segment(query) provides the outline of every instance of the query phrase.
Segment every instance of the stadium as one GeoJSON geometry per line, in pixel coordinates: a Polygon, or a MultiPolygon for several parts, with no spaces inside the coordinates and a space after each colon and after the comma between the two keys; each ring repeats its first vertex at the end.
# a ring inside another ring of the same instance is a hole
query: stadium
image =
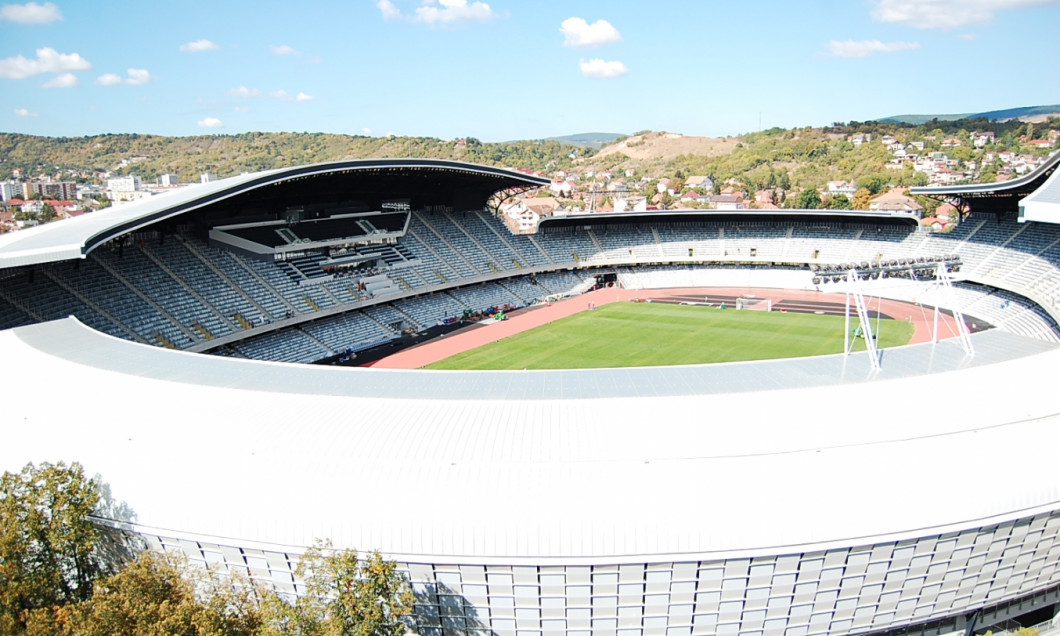
{"type": "Polygon", "coordinates": [[[1,468],[14,471],[31,461],[78,461],[107,484],[112,500],[98,523],[141,537],[154,549],[181,552],[193,561],[243,572],[284,592],[298,593],[293,564],[320,537],[341,548],[378,549],[410,576],[417,600],[411,631],[421,634],[685,634],[764,635],[977,633],[1017,622],[1052,630],[1060,597],[1060,480],[1050,453],[1060,439],[1060,406],[1048,381],[1060,366],[1060,192],[1056,155],[1034,172],[1007,183],[924,190],[972,210],[950,233],[926,232],[909,215],[856,211],[757,210],[580,215],[550,219],[534,234],[512,235],[492,213],[489,202],[548,182],[520,172],[447,161],[418,159],[346,161],[242,175],[0,238],[0,350],[4,358],[1,468]],[[391,343],[445,331],[468,311],[521,308],[613,284],[625,290],[749,288],[886,297],[929,312],[937,306],[983,327],[968,336],[868,352],[742,363],[556,371],[437,371],[347,367],[337,363],[391,343]],[[938,263],[958,263],[951,284],[939,285],[938,263]]]}

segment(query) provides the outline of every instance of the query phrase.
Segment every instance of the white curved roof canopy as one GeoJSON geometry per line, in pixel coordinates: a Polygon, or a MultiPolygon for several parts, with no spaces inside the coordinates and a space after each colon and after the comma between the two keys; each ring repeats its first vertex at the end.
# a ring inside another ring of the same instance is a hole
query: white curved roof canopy
{"type": "Polygon", "coordinates": [[[1060,165],[1060,152],[1054,152],[1038,167],[1024,175],[1005,181],[951,185],[939,185],[914,187],[910,188],[910,194],[930,196],[990,194],[1013,192],[1017,192],[1038,181],[1043,180],[1060,165]]]}
{"type": "Polygon", "coordinates": [[[57,223],[52,223],[0,236],[0,269],[11,267],[82,258],[98,244],[115,237],[226,199],[284,181],[343,172],[396,169],[438,169],[497,179],[496,189],[515,183],[524,186],[541,186],[550,183],[547,179],[511,170],[448,160],[411,159],[375,159],[338,161],[249,173],[212,182],[185,187],[164,194],[117,206],[57,223]]]}
{"type": "MultiPolygon", "coordinates": [[[[1032,221],[1054,223],[1060,223],[1060,172],[1054,172],[1045,183],[1031,194],[1019,201],[1020,221],[1032,221]]],[[[1060,158],[1060,153],[1056,154],[1060,158]]]]}
{"type": "Polygon", "coordinates": [[[287,546],[308,546],[316,537],[329,537],[339,546],[381,550],[396,559],[428,555],[435,562],[569,563],[784,551],[963,527],[1060,506],[1060,479],[1051,461],[1019,461],[1032,448],[1053,448],[1060,439],[1060,403],[1034,379],[1050,377],[1060,362],[1060,348],[994,330],[975,335],[977,356],[968,360],[953,342],[889,349],[882,373],[873,377],[863,356],[665,368],[543,372],[435,372],[315,367],[229,359],[175,352],[114,339],[69,319],[0,332],[5,394],[0,469],[16,469],[28,461],[78,460],[111,485],[114,496],[129,503],[143,526],[287,546]]]}

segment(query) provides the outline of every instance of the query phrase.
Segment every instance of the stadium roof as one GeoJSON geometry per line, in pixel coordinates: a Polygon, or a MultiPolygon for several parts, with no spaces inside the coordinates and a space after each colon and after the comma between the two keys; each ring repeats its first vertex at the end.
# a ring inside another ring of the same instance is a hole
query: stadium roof
{"type": "Polygon", "coordinates": [[[935,186],[915,187],[910,189],[910,194],[961,199],[965,203],[979,211],[999,214],[1016,212],[1021,199],[1035,191],[1045,183],[1055,171],[1060,162],[1060,152],[1055,152],[1040,166],[1027,174],[1017,178],[1001,182],[944,186],[935,186]]]}
{"type": "Polygon", "coordinates": [[[729,555],[818,549],[831,544],[895,539],[1022,516],[1060,504],[1060,480],[1051,461],[1010,462],[1057,438],[1060,404],[1035,378],[1050,377],[1060,362],[1060,348],[995,330],[975,335],[977,356],[968,359],[954,342],[888,349],[881,373],[873,374],[863,354],[794,360],[644,369],[499,372],[441,372],[319,367],[229,359],[165,350],[111,338],[68,319],[0,332],[5,392],[0,468],[14,470],[28,461],[77,460],[108,482],[115,497],[130,503],[141,526],[274,546],[304,546],[328,536],[340,547],[377,548],[393,558],[506,564],[637,560],[651,554],[663,561],[689,554],[729,555]]]}
{"type": "MultiPolygon", "coordinates": [[[[1060,177],[1060,171],[1055,171],[1039,188],[1019,202],[1019,213],[1021,221],[1034,221],[1056,223],[1060,223],[1060,177]]],[[[1060,152],[1056,155],[1060,158],[1060,152]]]]}
{"type": "Polygon", "coordinates": [[[251,173],[185,188],[67,220],[0,236],[0,268],[82,258],[98,245],[124,234],[198,210],[229,210],[236,216],[242,208],[252,209],[319,200],[337,200],[355,193],[361,203],[377,207],[385,200],[410,200],[416,207],[439,204],[468,209],[484,206],[493,193],[505,189],[538,187],[550,183],[546,179],[511,170],[454,161],[411,159],[349,160],[251,173]]]}
{"type": "Polygon", "coordinates": [[[666,222],[681,222],[690,219],[701,221],[714,219],[726,222],[736,221],[776,223],[795,222],[836,224],[845,222],[856,223],[872,222],[876,224],[917,225],[920,220],[914,215],[885,211],[813,209],[756,209],[748,208],[737,210],[691,209],[658,210],[638,212],[601,212],[570,214],[557,214],[543,218],[539,221],[541,228],[579,226],[589,224],[624,223],[642,222],[647,218],[654,221],[664,218],[666,222]]]}

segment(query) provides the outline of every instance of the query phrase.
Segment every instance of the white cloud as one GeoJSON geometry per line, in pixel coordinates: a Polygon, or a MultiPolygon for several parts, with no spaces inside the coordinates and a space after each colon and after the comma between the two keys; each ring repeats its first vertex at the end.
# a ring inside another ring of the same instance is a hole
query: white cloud
{"type": "Polygon", "coordinates": [[[911,50],[920,48],[920,44],[916,42],[895,42],[885,43],[878,40],[852,41],[833,41],[828,42],[828,55],[846,58],[863,58],[878,52],[893,52],[911,50]]]}
{"type": "Polygon", "coordinates": [[[42,85],[46,88],[53,88],[57,87],[61,88],[68,87],[73,87],[78,85],[78,77],[72,73],[62,73],[64,74],[57,75],[42,85]]]}
{"type": "Polygon", "coordinates": [[[285,44],[286,45],[269,45],[270,52],[276,55],[289,55],[301,58],[312,63],[319,63],[322,61],[320,57],[313,55],[309,55],[290,46],[285,44]]]}
{"type": "Polygon", "coordinates": [[[141,85],[149,82],[155,78],[145,69],[137,69],[131,68],[127,70],[128,77],[125,81],[126,84],[133,85],[141,85]]]}
{"type": "Polygon", "coordinates": [[[299,51],[288,45],[270,45],[269,48],[272,53],[278,55],[300,55],[299,51]]]}
{"type": "Polygon", "coordinates": [[[968,41],[975,41],[979,36],[975,33],[965,33],[963,34],[959,34],[958,37],[963,40],[968,41]]]}
{"type": "Polygon", "coordinates": [[[238,113],[246,113],[250,112],[251,109],[249,107],[241,106],[236,106],[232,109],[238,113]]]}
{"type": "Polygon", "coordinates": [[[36,59],[28,59],[21,55],[0,60],[0,78],[11,79],[22,79],[44,73],[58,73],[91,69],[92,64],[76,53],[66,54],[58,53],[55,49],[48,47],[36,49],[36,59]]]}
{"type": "Polygon", "coordinates": [[[618,77],[624,75],[628,72],[628,68],[620,61],[607,61],[597,58],[587,60],[582,60],[579,64],[582,74],[587,77],[594,78],[602,78],[606,79],[618,77]]]}
{"type": "Polygon", "coordinates": [[[218,50],[220,46],[208,39],[201,39],[180,45],[178,50],[186,52],[198,52],[218,50]]]}
{"type": "Polygon", "coordinates": [[[219,118],[213,117],[207,117],[197,122],[197,126],[205,128],[216,128],[223,127],[223,122],[219,118]]]}
{"type": "Polygon", "coordinates": [[[251,89],[244,86],[237,87],[239,88],[229,89],[226,93],[226,95],[234,97],[247,98],[256,98],[262,96],[262,91],[255,89],[251,89]]]}
{"type": "Polygon", "coordinates": [[[40,115],[37,113],[31,112],[27,109],[23,108],[19,108],[14,110],[15,116],[31,118],[37,117],[40,115]]]}
{"type": "Polygon", "coordinates": [[[310,101],[314,99],[314,97],[303,92],[300,92],[293,96],[285,90],[281,89],[269,93],[269,96],[284,101],[294,101],[299,102],[310,101]]]}
{"type": "Polygon", "coordinates": [[[987,23],[992,20],[995,12],[1057,3],[1059,0],[875,0],[875,6],[872,12],[872,17],[879,21],[899,24],[922,29],[950,29],[973,24],[987,23]]]}
{"type": "Polygon", "coordinates": [[[35,2],[30,2],[24,5],[12,4],[0,6],[0,20],[6,20],[14,22],[29,24],[44,24],[63,19],[61,12],[55,4],[49,2],[39,5],[35,2]]]}
{"type": "Polygon", "coordinates": [[[128,85],[140,85],[145,84],[155,79],[146,69],[137,69],[131,68],[127,70],[127,76],[124,78],[117,74],[113,73],[105,73],[97,78],[96,83],[105,86],[110,86],[123,84],[128,85]]]}
{"type": "Polygon", "coordinates": [[[402,12],[395,6],[391,0],[377,0],[376,5],[381,12],[384,20],[395,20],[403,18],[402,12]]]}
{"type": "Polygon", "coordinates": [[[488,3],[476,0],[422,0],[421,5],[410,15],[403,13],[393,0],[376,0],[375,4],[385,20],[394,20],[407,19],[417,22],[421,22],[433,26],[447,26],[470,22],[483,22],[498,17],[488,3]]]}
{"type": "Polygon", "coordinates": [[[364,127],[363,129],[362,127],[361,133],[364,135],[369,135],[369,137],[372,133],[372,129],[368,127],[364,127]]]}
{"type": "Polygon", "coordinates": [[[436,7],[433,1],[429,0],[429,4],[417,8],[415,14],[415,20],[429,24],[450,24],[466,22],[487,21],[496,17],[496,15],[488,4],[477,0],[469,3],[465,0],[438,0],[436,7]]]}
{"type": "Polygon", "coordinates": [[[605,45],[622,41],[621,35],[610,22],[601,19],[592,24],[587,23],[583,18],[571,17],[561,23],[560,30],[564,35],[563,45],[572,48],[585,48],[605,45]]]}

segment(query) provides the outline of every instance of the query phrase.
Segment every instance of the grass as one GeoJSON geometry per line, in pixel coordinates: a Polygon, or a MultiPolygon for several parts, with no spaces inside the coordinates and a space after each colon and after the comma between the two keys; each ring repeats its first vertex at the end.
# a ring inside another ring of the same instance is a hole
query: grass
{"type": "MultiPolygon", "coordinates": [[[[756,360],[841,353],[843,349],[844,316],[752,311],[654,303],[615,303],[569,317],[442,360],[425,367],[431,369],[497,370],[512,369],[561,369],[676,365],[756,360]]],[[[877,342],[881,348],[908,344],[914,330],[913,325],[904,321],[881,320],[877,342]]],[[[854,349],[864,350],[864,342],[858,339],[854,349]]],[[[858,325],[856,316],[852,316],[852,328],[858,325]]]]}

